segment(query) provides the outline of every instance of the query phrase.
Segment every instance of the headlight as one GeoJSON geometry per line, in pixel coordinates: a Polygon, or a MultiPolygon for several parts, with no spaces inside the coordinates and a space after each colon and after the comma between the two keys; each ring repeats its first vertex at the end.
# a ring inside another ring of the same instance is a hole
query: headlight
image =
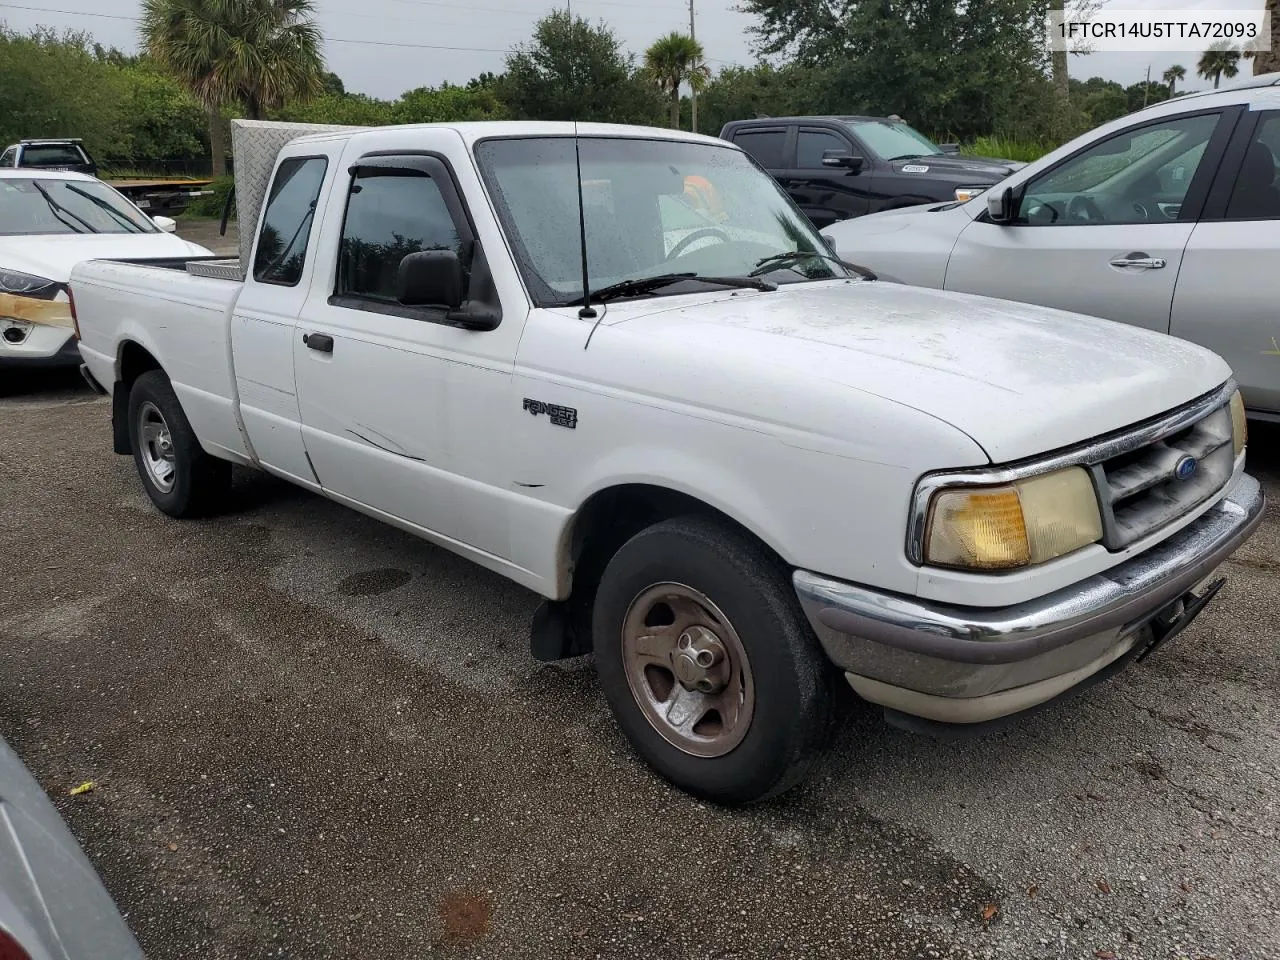
{"type": "Polygon", "coordinates": [[[1244,405],[1241,393],[1237,390],[1233,394],[1230,401],[1230,407],[1233,441],[1234,456],[1238,458],[1244,450],[1247,443],[1247,422],[1244,405]]]}
{"type": "Polygon", "coordinates": [[[957,201],[966,202],[989,189],[987,186],[978,186],[974,187],[960,187],[955,190],[955,198],[957,201]]]}
{"type": "Polygon", "coordinates": [[[59,284],[51,280],[15,271],[0,269],[0,292],[20,295],[40,299],[54,299],[59,289],[59,284]]]}
{"type": "Polygon", "coordinates": [[[925,562],[932,565],[985,570],[1011,569],[1052,560],[1102,538],[1102,527],[1096,494],[1089,474],[1083,468],[1073,467],[995,487],[945,488],[936,493],[931,502],[925,538],[925,562]]]}

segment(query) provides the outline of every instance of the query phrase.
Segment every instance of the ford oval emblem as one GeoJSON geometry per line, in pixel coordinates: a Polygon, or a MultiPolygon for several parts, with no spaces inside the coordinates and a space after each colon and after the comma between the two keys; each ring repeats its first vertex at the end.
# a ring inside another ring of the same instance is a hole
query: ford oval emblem
{"type": "Polygon", "coordinates": [[[1185,455],[1178,460],[1174,467],[1173,474],[1176,479],[1182,481],[1190,480],[1196,474],[1198,467],[1198,462],[1196,458],[1189,455],[1185,455]]]}

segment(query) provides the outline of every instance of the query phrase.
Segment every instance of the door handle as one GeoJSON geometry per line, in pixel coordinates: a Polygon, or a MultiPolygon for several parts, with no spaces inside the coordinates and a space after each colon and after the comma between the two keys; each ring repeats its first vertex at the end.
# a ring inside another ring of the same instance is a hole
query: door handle
{"type": "Polygon", "coordinates": [[[303,341],[304,345],[313,350],[324,353],[332,353],[334,344],[333,337],[329,335],[316,333],[312,333],[303,335],[303,341]]]}
{"type": "Polygon", "coordinates": [[[1125,257],[1119,257],[1110,261],[1111,266],[1119,268],[1161,269],[1167,265],[1166,259],[1150,257],[1143,253],[1132,253],[1125,257]]]}

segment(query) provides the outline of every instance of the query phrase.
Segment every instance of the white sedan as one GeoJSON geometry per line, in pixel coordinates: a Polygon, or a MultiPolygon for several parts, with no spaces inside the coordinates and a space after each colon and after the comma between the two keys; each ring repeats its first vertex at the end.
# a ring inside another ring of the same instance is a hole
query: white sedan
{"type": "Polygon", "coordinates": [[[0,366],[74,366],[80,364],[67,285],[73,265],[81,261],[104,258],[151,258],[211,256],[211,251],[173,235],[177,224],[169,218],[150,218],[110,186],[88,175],[31,169],[0,170],[0,366]]]}
{"type": "Polygon", "coordinates": [[[1252,416],[1280,421],[1280,271],[1280,73],[1251,78],[1228,89],[1179,97],[1099,127],[1019,171],[984,194],[964,204],[925,205],[843,221],[823,231],[842,258],[870,267],[885,279],[1048,306],[1144,327],[1207,346],[1230,363],[1252,416]]]}

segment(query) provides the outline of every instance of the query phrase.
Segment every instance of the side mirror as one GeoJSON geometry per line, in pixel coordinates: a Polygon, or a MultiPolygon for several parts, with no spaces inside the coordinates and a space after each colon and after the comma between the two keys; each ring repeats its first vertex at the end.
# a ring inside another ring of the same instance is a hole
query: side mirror
{"type": "Polygon", "coordinates": [[[939,149],[941,153],[949,155],[958,155],[960,151],[960,147],[959,144],[953,143],[949,143],[945,144],[940,144],[939,149]]]}
{"type": "Polygon", "coordinates": [[[399,303],[410,306],[430,306],[456,310],[462,305],[463,273],[461,264],[456,253],[450,250],[431,250],[410,253],[401,260],[397,273],[396,294],[399,303]]]}
{"type": "Polygon", "coordinates": [[[840,150],[827,150],[823,152],[821,163],[824,167],[835,168],[847,168],[851,174],[858,174],[865,164],[864,158],[852,155],[840,150]]]}
{"type": "Polygon", "coordinates": [[[986,197],[988,217],[994,223],[1000,224],[1012,222],[1016,216],[1016,206],[1012,188],[1007,187],[999,191],[989,190],[986,197]]]}
{"type": "Polygon", "coordinates": [[[836,243],[834,238],[827,234],[821,234],[820,237],[827,247],[830,253],[837,256],[836,243]]]}
{"type": "Polygon", "coordinates": [[[176,233],[177,229],[177,224],[175,220],[171,218],[163,216],[154,216],[152,219],[154,224],[163,232],[168,233],[176,233]]]}

